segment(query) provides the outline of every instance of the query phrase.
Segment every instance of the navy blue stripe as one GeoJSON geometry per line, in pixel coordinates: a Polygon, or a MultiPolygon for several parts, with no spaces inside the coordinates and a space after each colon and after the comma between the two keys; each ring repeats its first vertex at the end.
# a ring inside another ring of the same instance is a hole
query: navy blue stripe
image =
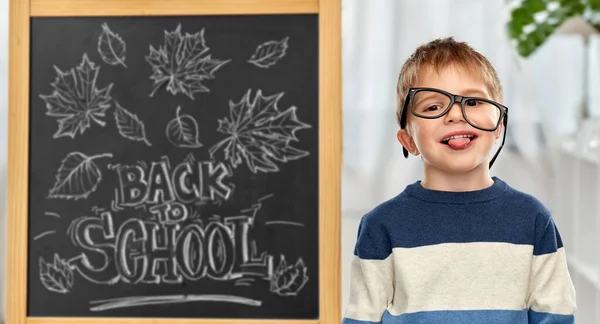
{"type": "Polygon", "coordinates": [[[546,228],[536,240],[537,241],[534,250],[533,255],[540,255],[554,252],[559,248],[563,247],[563,243],[559,232],[554,222],[550,219],[546,228]]]}
{"type": "MultiPolygon", "coordinates": [[[[490,192],[496,195],[494,199],[468,203],[434,203],[413,197],[417,193],[430,193],[422,190],[406,190],[401,194],[379,205],[364,216],[361,221],[355,254],[364,259],[385,259],[395,247],[409,248],[446,243],[497,242],[534,246],[534,255],[554,252],[563,245],[559,232],[551,218],[550,211],[536,198],[508,187],[500,196],[498,187],[490,192]]],[[[487,197],[480,193],[478,198],[487,197]]]]}
{"type": "Polygon", "coordinates": [[[529,311],[525,310],[520,311],[508,310],[471,310],[449,311],[433,311],[410,313],[396,316],[390,314],[387,310],[383,315],[382,320],[378,322],[356,320],[347,318],[343,318],[343,324],[372,324],[376,323],[387,324],[428,324],[432,323],[441,324],[454,324],[459,323],[480,324],[519,324],[523,323],[554,324],[575,324],[575,319],[574,315],[567,315],[538,312],[530,309],[529,311]]]}
{"type": "Polygon", "coordinates": [[[530,323],[549,324],[575,324],[575,319],[574,315],[567,315],[539,312],[529,309],[529,319],[530,323]]]}
{"type": "MultiPolygon", "coordinates": [[[[343,324],[371,324],[375,323],[388,324],[456,324],[460,323],[477,324],[525,324],[529,323],[528,314],[526,310],[517,311],[513,310],[461,310],[457,311],[431,311],[411,313],[399,315],[392,315],[387,311],[383,314],[382,321],[378,322],[361,321],[344,318],[343,324]]],[[[556,322],[558,324],[564,322],[556,322]]],[[[548,322],[554,324],[555,322],[548,322]]]]}
{"type": "Polygon", "coordinates": [[[359,224],[356,244],[355,245],[354,254],[358,256],[362,259],[376,259],[381,260],[387,258],[391,253],[390,237],[385,233],[387,232],[379,225],[374,235],[373,231],[366,223],[368,218],[363,217],[359,224]]]}

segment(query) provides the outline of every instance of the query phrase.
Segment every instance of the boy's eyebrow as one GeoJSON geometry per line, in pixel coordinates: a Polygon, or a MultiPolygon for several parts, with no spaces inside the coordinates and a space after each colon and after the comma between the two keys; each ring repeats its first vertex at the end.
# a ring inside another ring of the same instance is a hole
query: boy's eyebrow
{"type": "Polygon", "coordinates": [[[487,97],[488,95],[487,93],[479,89],[468,89],[462,92],[466,95],[464,96],[474,96],[487,97]]]}

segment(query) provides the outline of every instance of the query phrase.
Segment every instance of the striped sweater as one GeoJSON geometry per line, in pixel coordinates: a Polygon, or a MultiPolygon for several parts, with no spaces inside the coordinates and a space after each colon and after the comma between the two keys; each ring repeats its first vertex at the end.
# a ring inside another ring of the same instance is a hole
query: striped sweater
{"type": "Polygon", "coordinates": [[[561,237],[548,209],[537,199],[513,188],[497,177],[493,177],[494,183],[491,187],[470,192],[453,192],[432,190],[422,187],[419,181],[407,186],[403,192],[378,206],[363,216],[360,222],[351,268],[350,298],[343,319],[343,324],[389,323],[398,324],[485,324],[519,324],[523,323],[558,324],[575,323],[574,315],[576,308],[575,291],[568,269],[561,237]]]}

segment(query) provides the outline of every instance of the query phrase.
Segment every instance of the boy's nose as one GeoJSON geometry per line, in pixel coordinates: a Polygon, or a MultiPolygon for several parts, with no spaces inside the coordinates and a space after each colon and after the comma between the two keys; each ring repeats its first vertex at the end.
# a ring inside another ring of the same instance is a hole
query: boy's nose
{"type": "Polygon", "coordinates": [[[446,115],[446,121],[449,122],[454,122],[463,120],[464,122],[464,117],[462,113],[462,110],[460,102],[454,102],[450,108],[446,115]]]}

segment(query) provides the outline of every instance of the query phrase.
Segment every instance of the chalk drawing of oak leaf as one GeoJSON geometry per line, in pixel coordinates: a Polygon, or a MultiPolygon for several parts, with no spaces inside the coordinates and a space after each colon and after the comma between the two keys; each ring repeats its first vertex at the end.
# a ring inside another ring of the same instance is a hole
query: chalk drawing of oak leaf
{"type": "Polygon", "coordinates": [[[79,152],[71,152],[63,160],[56,174],[56,180],[54,186],[49,192],[48,198],[57,198],[78,200],[87,198],[97,187],[102,179],[102,175],[99,168],[93,160],[104,157],[112,157],[111,153],[100,154],[92,156],[88,156],[79,152]]]}
{"type": "Polygon", "coordinates": [[[166,83],[166,90],[173,95],[180,93],[187,95],[190,99],[194,99],[194,94],[198,92],[211,92],[203,83],[205,80],[214,79],[216,71],[231,60],[221,60],[212,58],[208,53],[209,49],[206,45],[204,37],[204,29],[193,34],[186,33],[182,36],[181,27],[180,23],[173,32],[164,31],[164,44],[156,49],[150,44],[150,54],[145,57],[147,62],[151,65],[153,72],[150,78],[154,83],[154,87],[150,95],[152,98],[157,90],[166,83]]]}
{"type": "Polygon", "coordinates": [[[74,278],[73,271],[65,260],[60,259],[56,253],[54,256],[54,263],[47,263],[40,256],[39,263],[40,279],[45,288],[51,291],[59,293],[67,293],[73,288],[74,278]]]}
{"type": "Polygon", "coordinates": [[[46,115],[57,118],[59,127],[53,138],[66,137],[74,138],[78,133],[83,134],[91,125],[92,120],[102,127],[106,124],[104,120],[106,110],[111,107],[111,97],[110,93],[113,83],[102,89],[97,89],[97,80],[100,68],[88,59],[87,54],[84,53],[82,61],[75,69],[71,69],[65,72],[61,71],[58,67],[54,66],[57,76],[51,85],[54,90],[51,95],[39,95],[46,103],[47,110],[46,115]]]}
{"type": "Polygon", "coordinates": [[[272,277],[270,284],[270,291],[282,296],[295,296],[304,286],[309,278],[306,273],[307,269],[302,259],[301,258],[294,264],[288,266],[283,255],[279,264],[272,277]]]}
{"type": "Polygon", "coordinates": [[[225,160],[229,162],[232,167],[236,168],[245,160],[248,167],[253,173],[262,172],[277,172],[279,168],[276,162],[286,162],[308,156],[309,152],[292,147],[290,141],[299,141],[295,134],[299,130],[312,127],[300,121],[296,114],[297,108],[293,106],[281,112],[276,105],[285,93],[283,92],[268,96],[263,96],[261,90],[257,91],[256,97],[252,100],[250,98],[251,90],[249,90],[237,104],[230,101],[230,116],[218,120],[219,125],[217,131],[230,135],[210,148],[209,152],[212,158],[219,150],[224,154],[225,160]]]}

